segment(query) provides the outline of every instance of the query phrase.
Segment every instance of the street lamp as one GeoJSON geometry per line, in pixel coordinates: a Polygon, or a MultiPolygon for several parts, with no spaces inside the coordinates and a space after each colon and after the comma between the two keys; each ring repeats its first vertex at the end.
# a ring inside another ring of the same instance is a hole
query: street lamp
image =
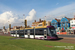
{"type": "Polygon", "coordinates": [[[24,18],[24,38],[25,36],[25,14],[23,14],[24,18]]]}
{"type": "Polygon", "coordinates": [[[10,21],[8,21],[9,29],[10,32],[11,26],[10,21]]]}
{"type": "Polygon", "coordinates": [[[3,33],[5,30],[5,24],[3,22],[3,33]]]}

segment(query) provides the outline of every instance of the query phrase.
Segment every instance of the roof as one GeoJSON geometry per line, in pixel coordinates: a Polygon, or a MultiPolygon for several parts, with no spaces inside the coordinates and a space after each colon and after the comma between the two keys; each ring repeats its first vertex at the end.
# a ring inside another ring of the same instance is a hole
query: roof
{"type": "Polygon", "coordinates": [[[71,20],[74,18],[70,18],[64,17],[68,19],[69,23],[70,23],[70,19],[71,20]]]}
{"type": "Polygon", "coordinates": [[[60,19],[55,18],[56,21],[59,22],[60,22],[60,19]]]}
{"type": "Polygon", "coordinates": [[[40,23],[44,21],[45,20],[40,20],[42,21],[34,22],[32,24],[36,23],[40,23]]]}

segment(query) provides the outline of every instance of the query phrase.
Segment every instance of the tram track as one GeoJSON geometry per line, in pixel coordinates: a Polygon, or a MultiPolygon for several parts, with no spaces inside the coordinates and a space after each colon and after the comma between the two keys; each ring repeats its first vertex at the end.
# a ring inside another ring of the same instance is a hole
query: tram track
{"type": "Polygon", "coordinates": [[[75,44],[75,38],[69,37],[58,37],[63,39],[57,40],[55,41],[61,42],[70,43],[75,44]]]}

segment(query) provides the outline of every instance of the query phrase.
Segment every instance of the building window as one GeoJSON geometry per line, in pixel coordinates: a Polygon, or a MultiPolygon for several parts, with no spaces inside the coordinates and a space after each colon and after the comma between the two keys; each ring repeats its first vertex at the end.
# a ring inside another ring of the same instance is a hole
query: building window
{"type": "Polygon", "coordinates": [[[75,25],[70,25],[73,27],[75,27],[75,25]]]}
{"type": "Polygon", "coordinates": [[[65,27],[68,27],[68,24],[65,24],[65,27]]]}
{"type": "Polygon", "coordinates": [[[61,23],[61,27],[64,27],[63,23],[62,25],[61,23]]]}
{"type": "Polygon", "coordinates": [[[73,23],[73,22],[74,21],[70,22],[73,23]]]}
{"type": "Polygon", "coordinates": [[[61,24],[63,23],[62,21],[61,24]]]}
{"type": "Polygon", "coordinates": [[[42,26],[42,24],[39,24],[39,26],[42,26]]]}

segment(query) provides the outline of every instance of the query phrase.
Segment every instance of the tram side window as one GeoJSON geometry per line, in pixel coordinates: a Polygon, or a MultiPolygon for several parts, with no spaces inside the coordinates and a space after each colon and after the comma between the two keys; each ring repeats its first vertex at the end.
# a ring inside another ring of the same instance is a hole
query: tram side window
{"type": "Polygon", "coordinates": [[[30,32],[33,32],[31,29],[30,32]]]}
{"type": "Polygon", "coordinates": [[[19,31],[17,31],[17,34],[19,34],[19,31]]]}
{"type": "Polygon", "coordinates": [[[39,30],[39,35],[43,35],[43,30],[39,30]]]}
{"type": "Polygon", "coordinates": [[[34,35],[34,33],[30,33],[30,35],[34,35]]]}
{"type": "Polygon", "coordinates": [[[24,31],[22,30],[19,31],[22,35],[24,31]]]}
{"type": "Polygon", "coordinates": [[[13,34],[15,34],[15,31],[13,31],[13,34]]]}
{"type": "Polygon", "coordinates": [[[27,35],[27,32],[25,32],[25,35],[27,35]]]}
{"type": "Polygon", "coordinates": [[[27,30],[25,30],[25,35],[27,35],[27,30]]]}
{"type": "Polygon", "coordinates": [[[27,30],[24,31],[27,33],[27,30]]]}
{"type": "Polygon", "coordinates": [[[15,32],[11,31],[11,35],[12,34],[15,32]]]}
{"type": "Polygon", "coordinates": [[[34,35],[34,34],[33,30],[30,30],[30,35],[34,35]]]}
{"type": "Polygon", "coordinates": [[[38,35],[39,31],[40,30],[35,30],[35,35],[38,35]]]}
{"type": "Polygon", "coordinates": [[[35,35],[38,35],[38,30],[35,30],[35,35]]]}
{"type": "Polygon", "coordinates": [[[43,32],[43,30],[36,30],[35,33],[35,35],[44,35],[43,32]]]}

